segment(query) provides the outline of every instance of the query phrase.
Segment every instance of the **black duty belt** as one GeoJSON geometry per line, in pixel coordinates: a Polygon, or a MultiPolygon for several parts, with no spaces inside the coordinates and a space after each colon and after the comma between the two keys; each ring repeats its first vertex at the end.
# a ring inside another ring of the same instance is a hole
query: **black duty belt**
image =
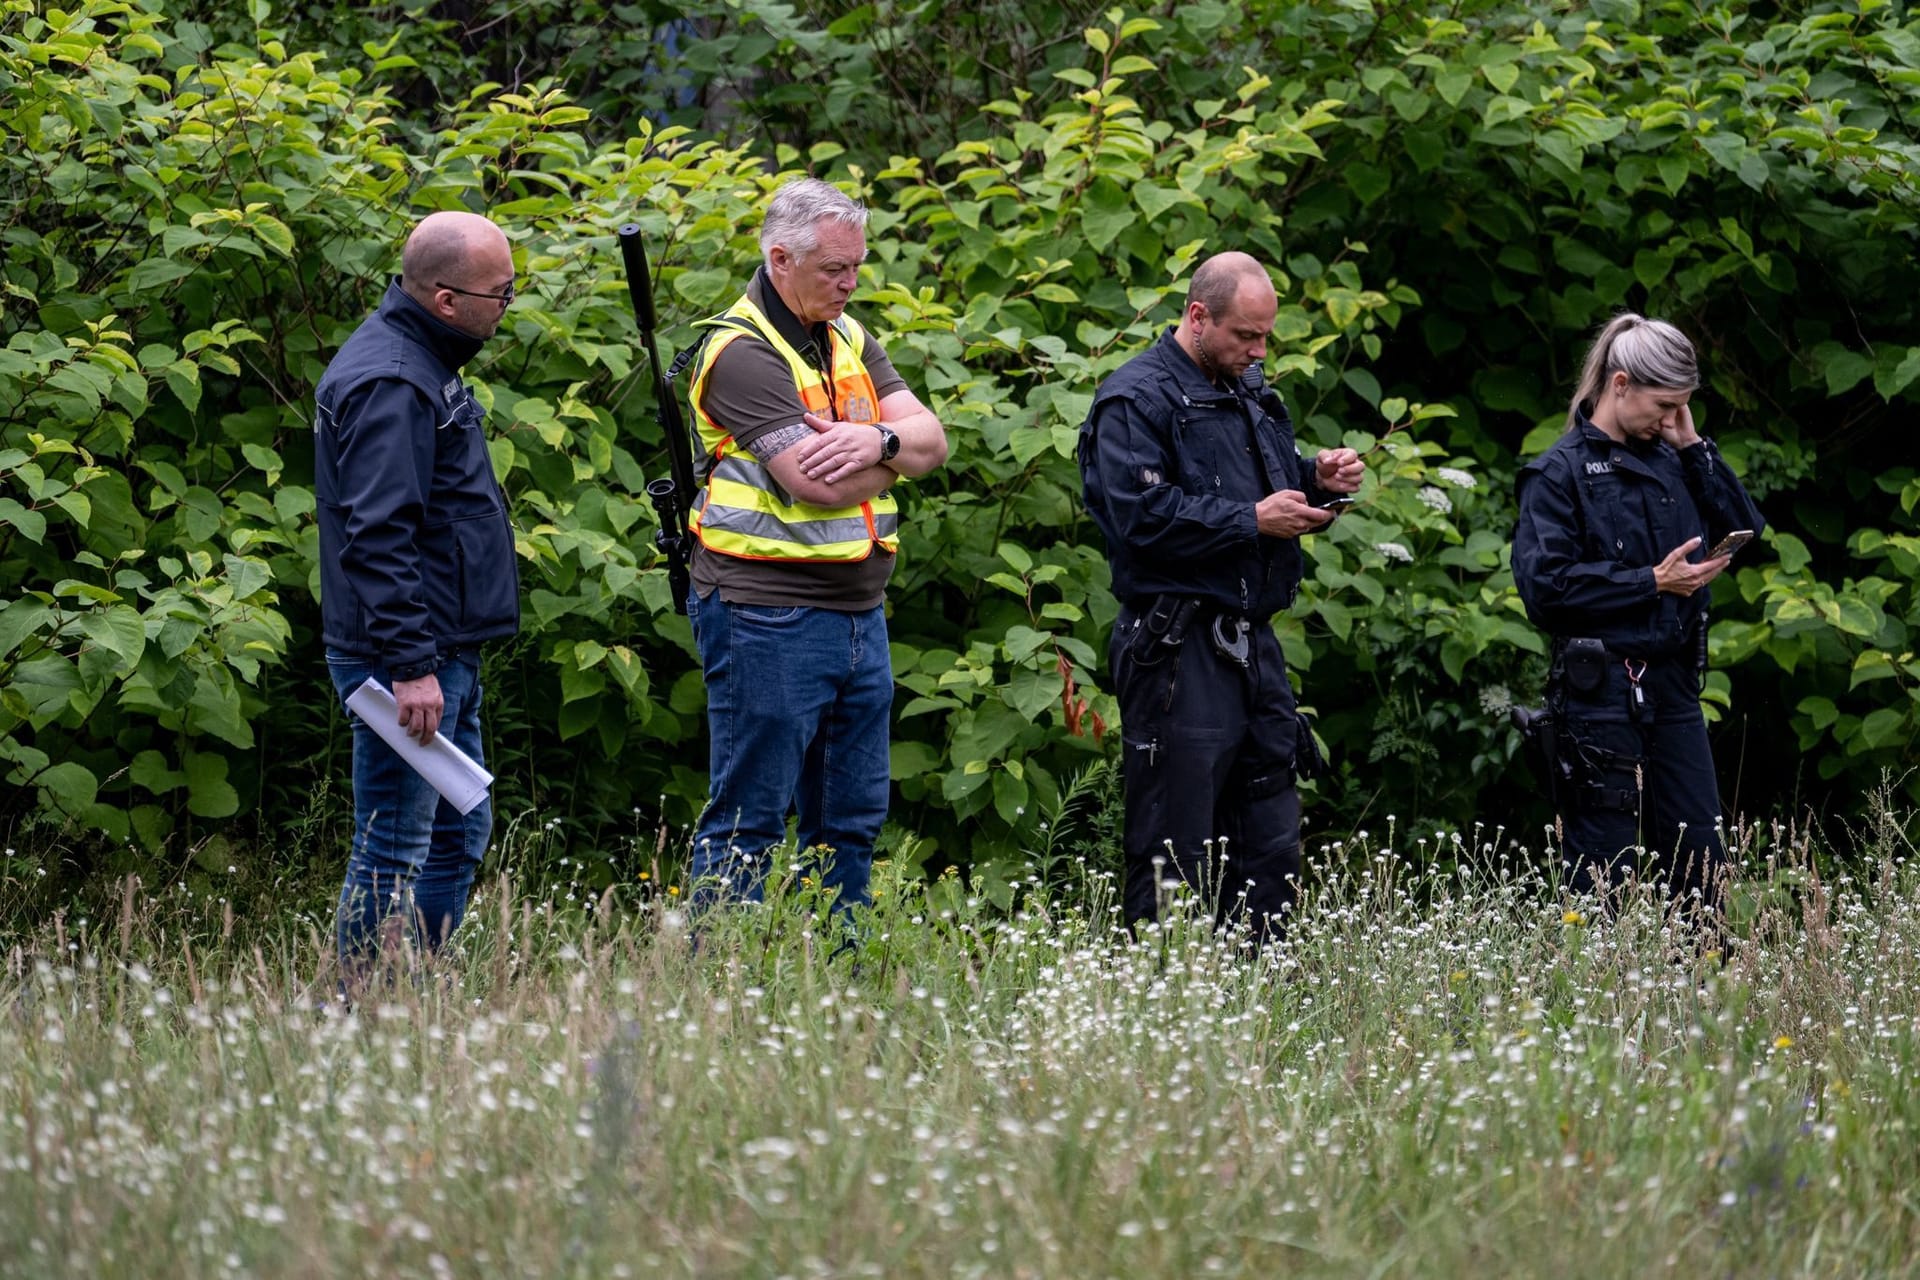
{"type": "Polygon", "coordinates": [[[1613,649],[1600,640],[1556,635],[1551,637],[1550,658],[1555,665],[1559,665],[1570,648],[1577,646],[1591,646],[1600,659],[1612,663],[1628,660],[1645,663],[1651,667],[1662,667],[1685,663],[1701,651],[1699,640],[1705,631],[1696,629],[1674,650],[1650,656],[1625,654],[1613,649]]]}
{"type": "Polygon", "coordinates": [[[1178,648],[1196,627],[1204,626],[1217,652],[1244,668],[1250,665],[1254,620],[1248,615],[1220,608],[1203,598],[1163,593],[1134,606],[1148,651],[1178,648]]]}

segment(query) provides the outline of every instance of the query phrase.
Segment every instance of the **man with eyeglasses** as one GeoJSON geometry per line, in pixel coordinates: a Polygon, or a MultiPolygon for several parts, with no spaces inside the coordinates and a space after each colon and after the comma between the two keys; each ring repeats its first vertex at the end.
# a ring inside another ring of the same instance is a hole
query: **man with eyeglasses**
{"type": "Polygon", "coordinates": [[[949,451],[942,425],[908,388],[875,337],[844,312],[866,255],[867,210],[826,182],[806,178],[787,184],[772,197],[760,235],[764,263],[734,306],[701,324],[707,332],[689,375],[689,402],[706,462],[705,484],[689,523],[695,538],[688,609],[706,678],[711,736],[710,797],[697,825],[691,868],[699,901],[760,897],[771,851],[785,839],[789,811],[797,812],[799,846],[818,861],[819,881],[841,909],[868,902],[871,855],[889,804],[889,723],[894,690],[882,600],[899,543],[894,485],[940,466],[949,451]]]}
{"type": "MultiPolygon", "coordinates": [[[[493,473],[483,428],[485,413],[458,374],[497,330],[515,293],[511,247],[502,231],[484,216],[442,211],[420,221],[404,245],[401,276],[390,284],[377,310],[349,336],[316,387],[315,439],[323,636],[330,675],[342,700],[370,678],[392,691],[401,727],[423,744],[439,733],[480,761],[480,643],[515,634],[519,621],[517,566],[505,497],[493,473]]],[[[459,923],[492,827],[488,800],[463,816],[352,713],[354,821],[351,854],[335,920],[341,963],[350,983],[364,976],[373,950],[404,936],[431,953],[459,923]]]]}

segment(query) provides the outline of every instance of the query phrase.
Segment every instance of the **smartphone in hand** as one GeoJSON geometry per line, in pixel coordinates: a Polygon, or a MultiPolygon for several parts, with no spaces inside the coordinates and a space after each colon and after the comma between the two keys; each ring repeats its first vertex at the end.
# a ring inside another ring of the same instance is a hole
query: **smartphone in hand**
{"type": "Polygon", "coordinates": [[[1335,495],[1313,505],[1320,509],[1336,511],[1337,512],[1353,505],[1356,500],[1354,495],[1335,495]]]}
{"type": "Polygon", "coordinates": [[[1711,560],[1730,556],[1752,540],[1755,535],[1752,530],[1737,530],[1726,534],[1707,554],[1705,559],[1711,560]]]}

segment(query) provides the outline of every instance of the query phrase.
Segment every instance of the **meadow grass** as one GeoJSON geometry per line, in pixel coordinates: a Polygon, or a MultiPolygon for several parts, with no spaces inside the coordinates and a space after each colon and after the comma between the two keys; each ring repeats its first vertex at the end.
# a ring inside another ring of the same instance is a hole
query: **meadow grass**
{"type": "Polygon", "coordinates": [[[1637,892],[1608,912],[1560,894],[1505,841],[1443,834],[1330,850],[1286,941],[1254,958],[1185,913],[1133,940],[1117,925],[1103,874],[997,912],[950,878],[928,883],[883,865],[877,903],[851,946],[792,873],[764,906],[689,919],[670,895],[530,895],[491,881],[444,958],[347,1009],[334,996],[324,920],[237,920],[206,899],[129,885],[117,911],[53,921],[10,944],[0,982],[0,1272],[10,1276],[376,1276],[893,1277],[1891,1275],[1916,1271],[1920,1158],[1920,876],[1900,824],[1885,822],[1873,855],[1826,876],[1792,833],[1772,832],[1772,862],[1749,852],[1724,953],[1637,892]]]}

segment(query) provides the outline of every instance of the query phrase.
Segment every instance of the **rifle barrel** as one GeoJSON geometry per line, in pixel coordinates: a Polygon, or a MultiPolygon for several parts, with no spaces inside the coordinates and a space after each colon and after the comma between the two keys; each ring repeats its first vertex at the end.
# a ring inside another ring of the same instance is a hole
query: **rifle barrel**
{"type": "Polygon", "coordinates": [[[657,321],[652,292],[650,273],[640,226],[636,223],[626,223],[619,228],[618,235],[625,264],[628,285],[637,322],[650,348],[657,321]]]}
{"type": "Polygon", "coordinates": [[[656,339],[657,317],[641,228],[636,222],[621,225],[618,234],[632,304],[654,383],[658,415],[668,455],[668,474],[648,482],[645,488],[660,521],[655,541],[666,558],[674,610],[685,614],[689,589],[690,534],[688,528],[688,512],[694,486],[692,447],[660,358],[656,339]]]}

